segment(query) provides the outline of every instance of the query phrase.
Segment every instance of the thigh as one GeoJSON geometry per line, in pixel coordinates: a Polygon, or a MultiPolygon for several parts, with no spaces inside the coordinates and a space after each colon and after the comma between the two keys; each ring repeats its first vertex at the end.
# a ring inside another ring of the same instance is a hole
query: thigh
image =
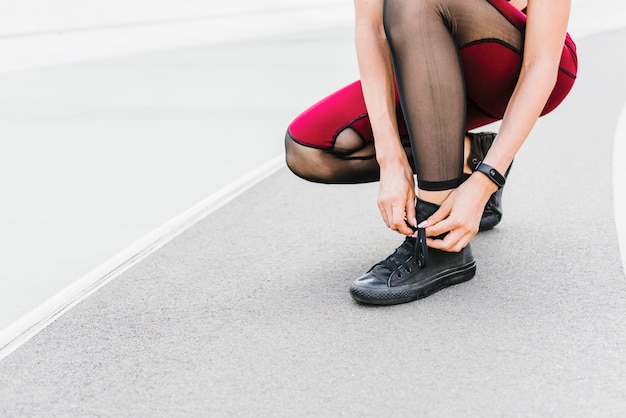
{"type": "MultiPolygon", "coordinates": [[[[327,150],[333,150],[338,134],[347,129],[352,129],[366,143],[373,143],[373,135],[362,92],[360,81],[356,81],[314,104],[294,119],[287,131],[294,141],[305,146],[327,150]]],[[[397,120],[401,136],[406,134],[406,127],[396,93],[397,120]]]]}

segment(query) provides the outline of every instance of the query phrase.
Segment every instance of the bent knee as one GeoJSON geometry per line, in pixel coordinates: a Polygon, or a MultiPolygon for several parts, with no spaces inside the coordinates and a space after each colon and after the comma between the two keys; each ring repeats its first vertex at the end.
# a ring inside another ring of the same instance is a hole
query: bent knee
{"type": "Polygon", "coordinates": [[[321,150],[304,146],[295,141],[288,130],[285,136],[285,147],[286,165],[295,175],[309,181],[316,182],[325,182],[320,176],[319,158],[318,154],[322,152],[321,150]]]}

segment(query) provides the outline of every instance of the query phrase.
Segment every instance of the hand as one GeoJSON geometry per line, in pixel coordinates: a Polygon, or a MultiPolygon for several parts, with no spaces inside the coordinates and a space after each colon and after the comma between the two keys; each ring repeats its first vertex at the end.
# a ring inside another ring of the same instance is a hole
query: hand
{"type": "Polygon", "coordinates": [[[467,246],[473,237],[477,234],[480,222],[486,203],[491,195],[498,188],[488,178],[480,173],[473,175],[460,186],[451,193],[438,210],[421,225],[425,226],[427,237],[433,237],[449,232],[443,239],[437,239],[427,238],[427,245],[432,248],[453,252],[458,252],[467,246]]]}
{"type": "Polygon", "coordinates": [[[407,160],[385,167],[381,167],[378,200],[378,206],[383,219],[386,225],[393,230],[406,235],[411,235],[415,232],[407,225],[406,221],[415,226],[415,188],[413,172],[407,160]]]}

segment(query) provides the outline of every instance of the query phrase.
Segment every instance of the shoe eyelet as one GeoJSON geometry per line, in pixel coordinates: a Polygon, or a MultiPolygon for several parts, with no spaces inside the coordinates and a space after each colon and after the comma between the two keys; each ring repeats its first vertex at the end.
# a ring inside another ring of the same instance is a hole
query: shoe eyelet
{"type": "Polygon", "coordinates": [[[412,272],[412,268],[408,267],[406,269],[405,267],[405,271],[408,273],[411,273],[412,272]]]}

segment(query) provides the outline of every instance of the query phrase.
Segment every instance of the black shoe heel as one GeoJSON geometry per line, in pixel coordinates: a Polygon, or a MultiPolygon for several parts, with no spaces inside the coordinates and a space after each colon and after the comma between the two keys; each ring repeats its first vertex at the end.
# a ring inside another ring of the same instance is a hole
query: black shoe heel
{"type": "MultiPolygon", "coordinates": [[[[497,134],[493,132],[482,132],[480,133],[469,133],[465,134],[470,138],[471,145],[467,163],[471,170],[474,171],[479,162],[483,160],[494,141],[497,134]]],[[[491,195],[485,207],[479,226],[479,231],[484,231],[492,229],[501,221],[503,213],[502,202],[502,192],[503,188],[501,188],[491,195]]],[[[511,164],[504,175],[507,179],[513,164],[511,164]]]]}

